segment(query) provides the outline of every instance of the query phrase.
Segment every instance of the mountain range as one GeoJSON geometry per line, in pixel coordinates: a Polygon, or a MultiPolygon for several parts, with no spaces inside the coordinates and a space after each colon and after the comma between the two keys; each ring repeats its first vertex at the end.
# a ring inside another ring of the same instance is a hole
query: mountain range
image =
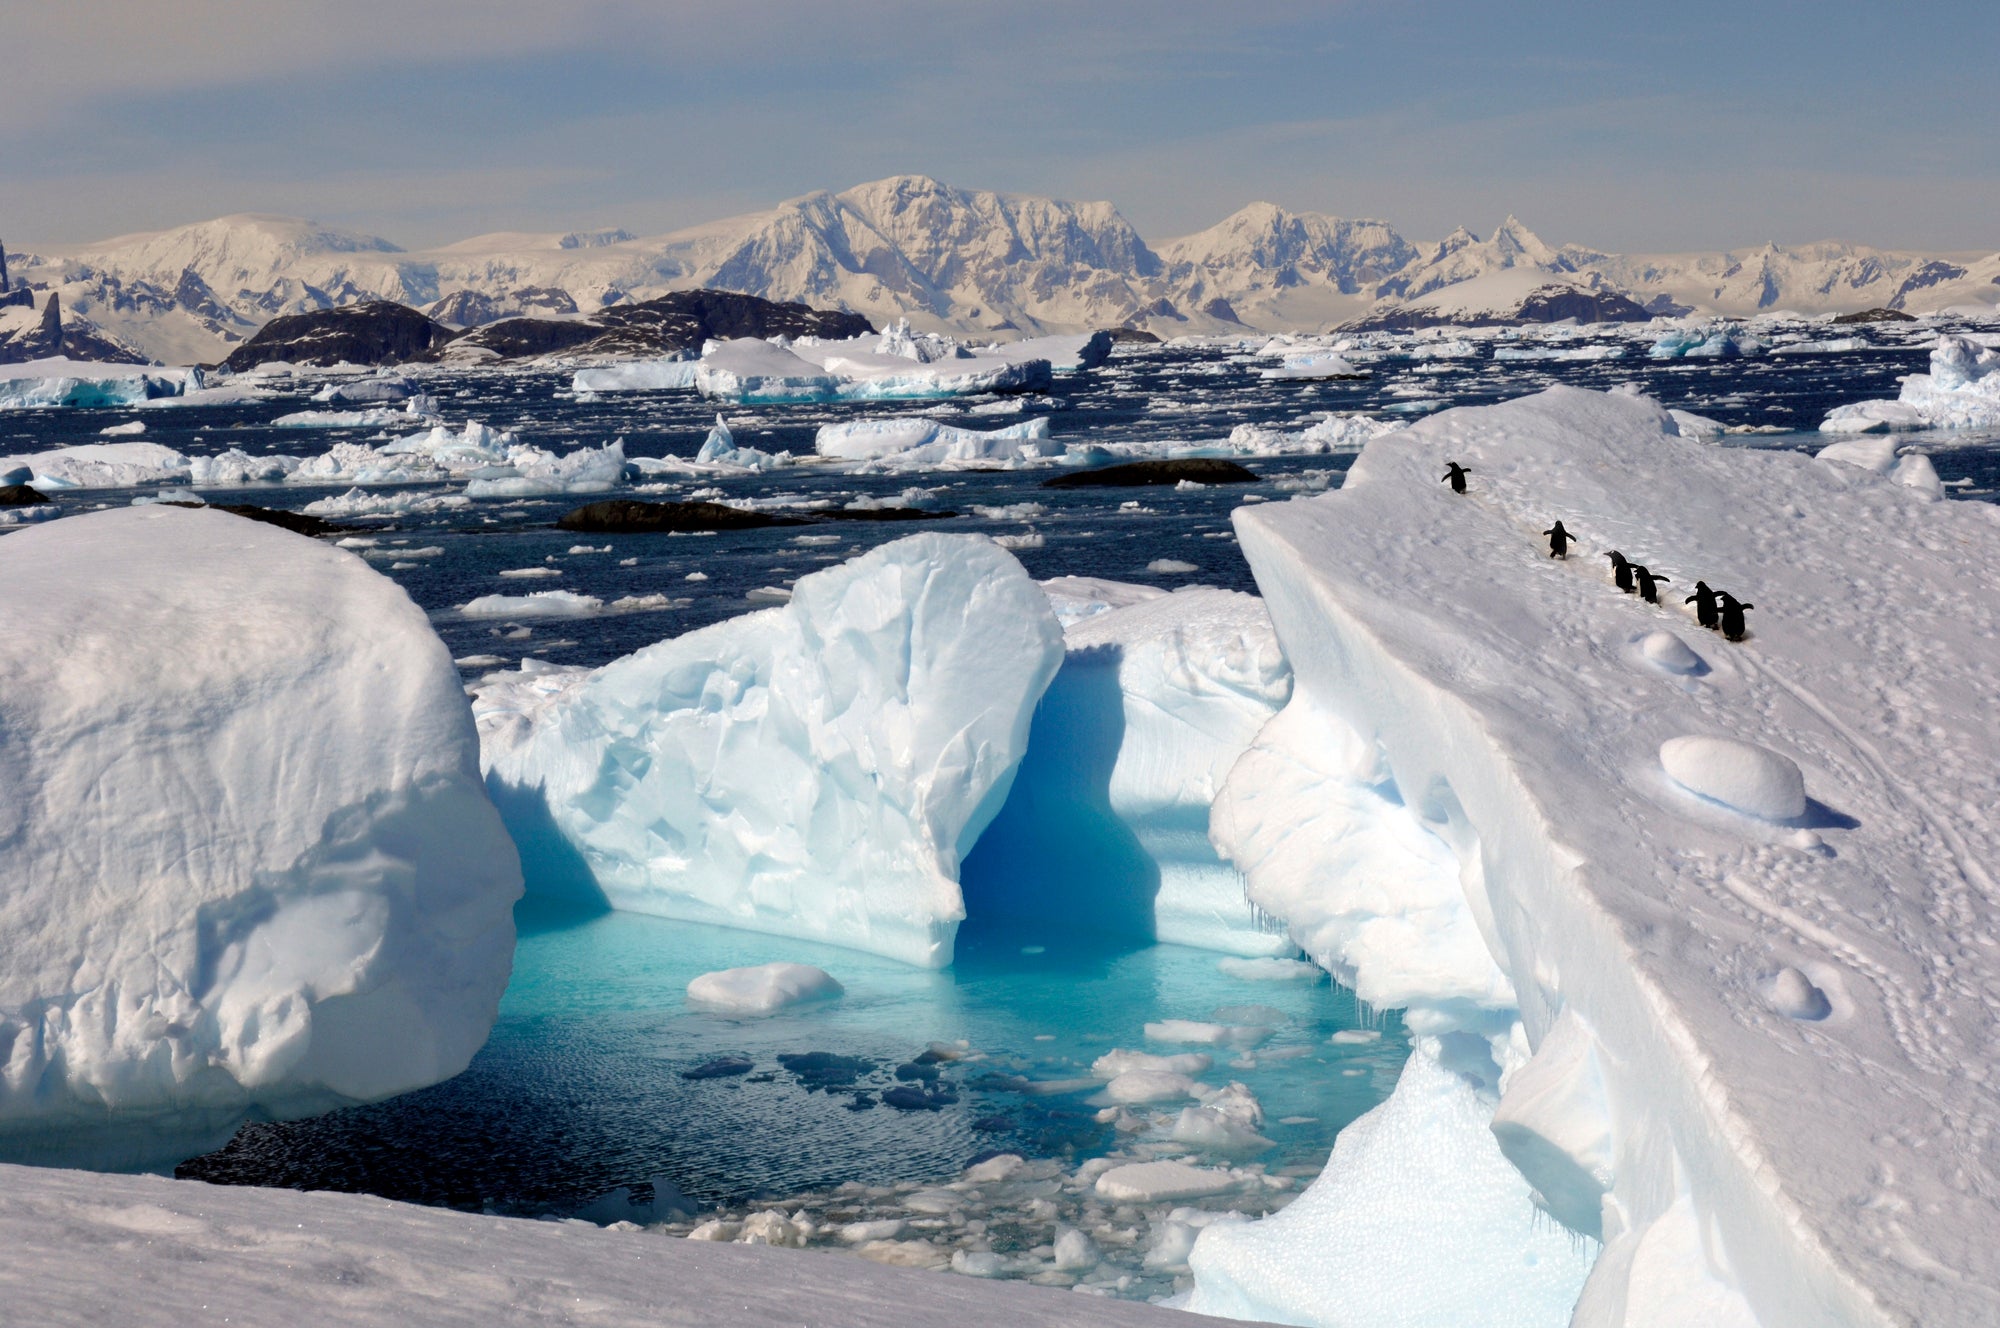
{"type": "Polygon", "coordinates": [[[563,318],[701,286],[851,311],[882,325],[903,317],[919,328],[995,338],[1132,325],[1165,336],[1194,332],[1318,331],[1369,318],[1380,326],[1437,303],[1464,312],[1476,291],[1565,288],[1624,298],[1647,312],[1746,315],[1783,309],[1811,315],[1884,307],[1913,311],[2000,304],[2000,254],[1921,254],[1836,242],[1669,255],[1623,255],[1545,241],[1512,216],[1484,238],[1462,227],[1439,241],[1411,241],[1385,221],[1343,218],[1254,202],[1202,232],[1150,245],[1110,202],[1074,202],[953,187],[924,176],[897,176],[837,192],[815,192],[762,211],[646,238],[622,230],[488,234],[426,251],[406,251],[386,240],[287,217],[243,213],[153,233],[10,255],[16,283],[59,294],[67,318],[163,362],[214,361],[272,317],[374,299],[396,300],[463,327],[520,314],[563,318]]]}

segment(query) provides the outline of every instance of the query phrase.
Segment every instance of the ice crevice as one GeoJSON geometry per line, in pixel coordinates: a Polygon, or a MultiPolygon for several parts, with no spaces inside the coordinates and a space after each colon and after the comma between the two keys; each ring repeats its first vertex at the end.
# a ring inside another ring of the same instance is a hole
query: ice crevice
{"type": "Polygon", "coordinates": [[[1684,438],[1670,414],[1645,398],[1559,388],[1506,405],[1449,411],[1368,447],[1335,494],[1238,510],[1236,529],[1296,677],[1292,698],[1231,771],[1214,809],[1214,840],[1305,950],[1373,1001],[1407,1004],[1416,1050],[1391,1100],[1344,1132],[1328,1170],[1298,1202],[1265,1222],[1206,1230],[1192,1250],[1196,1309],[1295,1322],[1361,1322],[1424,1273],[1461,1297],[1394,1322],[1499,1322],[1475,1292],[1507,1283],[1495,1256],[1535,1267],[1544,1296],[1508,1300],[1519,1323],[1816,1325],[1978,1321],[1992,1310],[1994,1189],[1982,1146],[1997,1106],[1981,1067],[1997,1023],[1977,945],[1999,906],[1980,863],[1994,854],[1992,700],[1984,652],[1999,615],[1990,586],[1961,569],[2000,543],[1989,507],[1949,503],[1872,470],[1807,457],[1716,448],[1684,438]],[[1761,604],[1747,642],[1702,633],[1680,603],[1650,605],[1616,591],[1599,557],[1614,544],[1689,587],[1698,576],[1761,604]],[[1476,1248],[1372,1265],[1347,1251],[1403,1251],[1413,1211],[1442,1229],[1482,1231],[1476,1248]],[[1399,1171],[1411,1146],[1456,1152],[1462,1177],[1424,1184],[1399,1171]],[[1530,1203],[1588,1242],[1571,1258],[1536,1247],[1530,1203]],[[1567,562],[1550,558],[1537,533],[1560,515],[1583,542],[1567,562]],[[1436,483],[1448,458],[1472,467],[1472,492],[1458,498],[1436,483]],[[1698,667],[1657,667],[1660,633],[1676,636],[1698,667]]]}

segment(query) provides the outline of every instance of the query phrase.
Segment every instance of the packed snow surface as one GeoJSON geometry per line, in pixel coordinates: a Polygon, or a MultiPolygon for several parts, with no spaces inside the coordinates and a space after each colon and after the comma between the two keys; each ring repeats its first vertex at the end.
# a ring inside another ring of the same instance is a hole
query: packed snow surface
{"type": "Polygon", "coordinates": [[[799,579],[788,603],[656,644],[595,671],[519,673],[490,678],[475,702],[489,784],[520,845],[532,887],[602,898],[616,907],[823,940],[927,965],[948,964],[962,908],[959,861],[1000,809],[1026,746],[1034,707],[1062,659],[1061,632],[1042,592],[1011,556],[984,538],[925,534],[889,543],[844,564],[799,579]]]}
{"type": "MultiPolygon", "coordinates": [[[[1392,1100],[1347,1133],[1398,1131],[1410,1149],[1470,1149],[1480,1116],[1548,1213],[1602,1244],[1574,1314],[1582,1328],[1640,1322],[1793,1325],[1986,1322],[2000,1284],[2000,1183],[1991,1146],[2000,1106],[1989,1064],[2000,1034],[1994,948],[2000,928],[2000,684],[1989,664],[2000,621],[2000,513],[1987,504],[1947,502],[1869,469],[1792,453],[1720,448],[1685,439],[1669,413],[1644,398],[1560,388],[1501,406],[1449,411],[1367,447],[1337,493],[1238,510],[1236,527],[1296,676],[1292,702],[1230,776],[1216,828],[1265,907],[1292,922],[1301,862],[1382,862],[1372,916],[1406,919],[1415,949],[1389,971],[1412,999],[1410,1024],[1473,1091],[1478,1110],[1413,1065],[1392,1100]],[[1690,587],[1697,577],[1758,604],[1749,639],[1734,644],[1695,626],[1677,596],[1656,606],[1616,590],[1600,555],[1611,546],[1690,587]],[[1720,733],[1769,755],[1742,762],[1700,756],[1670,779],[1663,744],[1720,733]],[[1719,791],[1721,775],[1766,813],[1805,808],[1789,825],[1702,802],[1675,779],[1719,791]],[[1702,666],[1663,671],[1639,644],[1668,630],[1702,666]],[[1318,818],[1298,820],[1286,845],[1259,806],[1287,803],[1318,818]],[[1540,533],[1559,517],[1581,546],[1553,560],[1540,533]],[[1428,946],[1450,1000],[1425,999],[1420,957],[1428,946]],[[1447,458],[1473,470],[1464,497],[1436,483],[1447,458]]],[[[1271,1238],[1211,1227],[1193,1253],[1198,1302],[1331,1323],[1342,1248],[1395,1257],[1408,1203],[1342,1204],[1340,1155],[1271,1238]],[[1276,1256],[1276,1249],[1322,1251],[1316,1268],[1276,1256]]],[[[1525,1204],[1491,1187],[1458,1222],[1490,1237],[1439,1269],[1482,1267],[1525,1204]]],[[[1366,979],[1373,960],[1341,939],[1364,919],[1357,900],[1347,916],[1304,919],[1366,979]]]]}
{"type": "MultiPolygon", "coordinates": [[[[182,1328],[187,1324],[296,1322],[378,1328],[417,1323],[465,1328],[583,1322],[614,1328],[705,1328],[710,1325],[840,1324],[845,1328],[961,1328],[968,1324],[1004,1323],[1022,1328],[1069,1328],[1083,1307],[1091,1324],[1192,1328],[1221,1322],[1067,1291],[894,1267],[877,1258],[824,1258],[788,1249],[670,1239],[638,1230],[493,1217],[358,1196],[205,1185],[198,1182],[0,1166],[0,1294],[18,1322],[54,1325],[122,1324],[137,1328],[182,1328]]],[[[888,1242],[902,1225],[886,1223],[856,1239],[888,1242]]]]}
{"type": "Polygon", "coordinates": [[[690,1002],[716,1011],[740,1014],[763,1014],[791,1005],[839,996],[843,991],[841,984],[821,968],[797,963],[776,962],[766,964],[721,970],[700,975],[688,983],[687,991],[690,1002]]]}
{"type": "Polygon", "coordinates": [[[480,783],[475,733],[450,656],[405,592],[349,553],[230,515],[152,505],[72,517],[0,539],[0,904],[0,1156],[114,1166],[166,1163],[222,1144],[246,1115],[294,1116],[391,1096],[456,1075],[486,1039],[511,965],[519,861],[480,783]]]}

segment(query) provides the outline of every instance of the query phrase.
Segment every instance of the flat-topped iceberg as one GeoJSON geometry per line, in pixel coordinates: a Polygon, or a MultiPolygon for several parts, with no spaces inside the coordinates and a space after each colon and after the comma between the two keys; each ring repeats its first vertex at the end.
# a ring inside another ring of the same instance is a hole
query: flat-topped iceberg
{"type": "Polygon", "coordinates": [[[1291,675],[1261,602],[1253,595],[1195,586],[1165,596],[1130,587],[1124,605],[1075,619],[1066,629],[1064,663],[1036,712],[1028,752],[1007,802],[964,868],[965,893],[971,909],[1256,956],[1293,954],[1292,942],[1262,925],[1245,897],[1243,879],[1209,843],[1210,803],[1240,754],[1289,697],[1291,675]]]}
{"type": "Polygon", "coordinates": [[[795,583],[790,602],[659,643],[595,671],[510,674],[488,679],[475,700],[489,785],[521,848],[532,888],[598,898],[620,908],[826,941],[930,966],[948,964],[962,908],[958,865],[1004,801],[1027,742],[1033,709],[1062,659],[1062,635],[1041,591],[1011,556],[984,538],[925,534],[894,542],[795,583]]]}
{"type": "Polygon", "coordinates": [[[1061,456],[1064,448],[1052,442],[1048,419],[1041,416],[996,430],[982,431],[947,425],[921,416],[836,422],[820,426],[815,437],[815,452],[828,458],[867,461],[881,468],[943,468],[1004,463],[1021,459],[1061,456]]]}
{"type": "Polygon", "coordinates": [[[137,441],[83,444],[22,455],[0,457],[0,473],[25,468],[32,474],[28,484],[42,491],[118,487],[187,482],[192,472],[190,459],[174,449],[159,443],[137,441]]]}
{"type": "Polygon", "coordinates": [[[55,358],[0,366],[0,410],[65,407],[78,408],[126,407],[161,398],[179,397],[204,385],[200,369],[125,365],[55,358]]]}
{"type": "Polygon", "coordinates": [[[1537,1249],[1527,1199],[1600,1248],[1572,1311],[1544,1295],[1532,1323],[1798,1325],[1981,1322],[1990,1316],[2000,1199],[1965,1170],[2000,1125],[2000,1089],[1984,1069],[2000,1036],[1991,935],[1999,934],[2000,685],[1988,663],[2000,613],[1988,580],[1964,571],[2000,562],[2000,521],[1989,504],[1946,502],[1869,468],[1693,441],[1651,400],[1558,388],[1507,405],[1445,412],[1364,450],[1338,492],[1238,510],[1235,525],[1297,679],[1291,703],[1231,773],[1214,826],[1260,900],[1335,965],[1394,977],[1433,1056],[1471,1095],[1413,1064],[1389,1102],[1345,1133],[1406,1153],[1473,1158],[1484,1130],[1528,1184],[1511,1192],[1342,1157],[1270,1228],[1210,1228],[1195,1249],[1196,1305],[1301,1322],[1347,1322],[1344,1296],[1371,1305],[1381,1284],[1340,1252],[1363,1249],[1392,1262],[1409,1244],[1411,1211],[1452,1212],[1427,1229],[1485,1233],[1428,1274],[1466,1277],[1537,1249]],[[1677,596],[1657,606],[1617,591],[1600,557],[1612,545],[1687,588],[1698,578],[1757,604],[1744,642],[1701,630],[1677,596]],[[1312,860],[1369,869],[1335,909],[1291,873],[1312,860]],[[1402,927],[1402,954],[1370,953],[1359,925],[1373,915],[1402,927]],[[1559,517],[1581,545],[1552,560],[1538,533],[1559,517]],[[1448,459],[1471,467],[1467,496],[1436,483],[1448,459]],[[1257,806],[1290,800],[1289,846],[1257,806]]]}
{"type": "Polygon", "coordinates": [[[867,338],[852,342],[801,342],[786,346],[752,337],[709,343],[695,369],[694,384],[705,397],[747,402],[922,399],[1001,391],[1033,391],[1050,385],[1050,365],[1043,359],[1016,360],[1001,356],[946,357],[931,362],[878,348],[867,338]]]}
{"type": "Polygon", "coordinates": [[[448,653],[404,591],[349,553],[223,513],[151,505],[73,517],[0,539],[0,917],[0,1157],[93,1166],[156,1165],[221,1145],[247,1115],[288,1117],[391,1096],[456,1075],[486,1039],[510,968],[519,860],[480,783],[474,727],[448,653]]]}

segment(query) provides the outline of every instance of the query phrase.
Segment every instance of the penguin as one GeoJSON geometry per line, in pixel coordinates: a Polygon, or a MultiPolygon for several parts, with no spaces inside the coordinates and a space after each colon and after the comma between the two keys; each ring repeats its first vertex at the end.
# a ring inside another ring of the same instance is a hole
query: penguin
{"type": "Polygon", "coordinates": [[[1671,582],[1668,576],[1652,574],[1648,568],[1640,564],[1631,564],[1632,575],[1637,578],[1638,584],[1637,592],[1644,602],[1658,604],[1655,589],[1657,583],[1671,582]]]}
{"type": "Polygon", "coordinates": [[[1747,631],[1744,616],[1745,611],[1754,608],[1753,604],[1740,601],[1727,591],[1717,591],[1720,602],[1720,630],[1727,640],[1737,642],[1743,640],[1747,631]]]}
{"type": "Polygon", "coordinates": [[[1568,546],[1576,538],[1565,529],[1561,521],[1557,519],[1552,528],[1541,533],[1549,537],[1550,557],[1566,559],[1568,546]]]}
{"type": "Polygon", "coordinates": [[[1463,495],[1466,491],[1466,476],[1471,472],[1456,461],[1447,462],[1448,467],[1447,471],[1441,482],[1449,482],[1454,493],[1463,495]]]}
{"type": "Polygon", "coordinates": [[[1625,558],[1620,551],[1612,550],[1605,555],[1611,562],[1616,587],[1626,593],[1632,593],[1634,589],[1632,566],[1625,558]]]}
{"type": "Polygon", "coordinates": [[[1708,586],[1705,581],[1699,580],[1695,583],[1695,592],[1683,600],[1694,603],[1699,626],[1712,630],[1718,629],[1717,593],[1708,586]]]}

